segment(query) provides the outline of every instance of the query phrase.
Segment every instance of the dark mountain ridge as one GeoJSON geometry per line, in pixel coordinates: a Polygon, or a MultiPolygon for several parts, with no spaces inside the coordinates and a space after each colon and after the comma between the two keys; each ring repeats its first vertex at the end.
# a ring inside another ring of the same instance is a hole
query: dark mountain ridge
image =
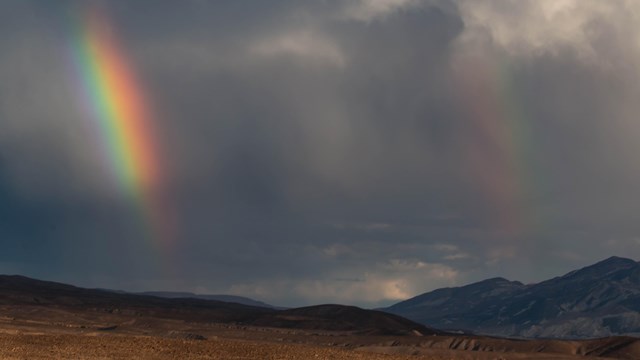
{"type": "Polygon", "coordinates": [[[0,275],[0,306],[43,306],[76,310],[125,313],[138,316],[160,316],[166,318],[173,318],[200,319],[204,321],[235,322],[247,321],[262,313],[274,311],[270,309],[220,301],[184,298],[176,299],[167,299],[153,296],[132,294],[99,289],[88,289],[61,283],[39,280],[17,275],[0,275]]]}
{"type": "Polygon", "coordinates": [[[540,283],[525,285],[519,282],[496,278],[460,287],[439,289],[393,305],[382,310],[442,329],[457,330],[500,336],[569,338],[585,338],[618,335],[640,335],[640,264],[632,260],[618,257],[612,257],[595,264],[540,283]]]}
{"type": "Polygon", "coordinates": [[[121,315],[131,318],[145,317],[180,320],[197,323],[226,323],[266,327],[304,329],[351,332],[355,334],[386,335],[429,335],[442,333],[396,315],[349,306],[337,305],[323,305],[294,309],[282,310],[207,299],[189,298],[170,298],[136,294],[107,290],[82,288],[60,283],[37,280],[15,275],[11,276],[0,275],[0,310],[15,309],[28,309],[69,312],[75,314],[108,313],[121,315]]]}
{"type": "Polygon", "coordinates": [[[188,298],[229,302],[252,306],[276,309],[282,309],[282,308],[249,298],[240,296],[215,294],[197,294],[189,292],[153,291],[135,293],[133,294],[153,296],[164,298],[188,298]]]}

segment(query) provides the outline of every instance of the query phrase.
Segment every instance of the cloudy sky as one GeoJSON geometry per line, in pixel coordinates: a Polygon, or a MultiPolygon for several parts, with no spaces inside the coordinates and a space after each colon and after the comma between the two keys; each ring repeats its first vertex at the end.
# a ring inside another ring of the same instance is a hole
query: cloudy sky
{"type": "Polygon", "coordinates": [[[239,1],[235,0],[43,1],[9,0],[0,2],[0,271],[88,286],[136,290],[172,290],[243,295],[286,306],[332,302],[371,306],[385,305],[438,287],[461,285],[497,275],[529,283],[546,279],[613,255],[640,258],[640,2],[632,0],[279,0],[239,1]],[[149,126],[161,172],[153,190],[136,195],[119,184],[103,148],[105,137],[92,125],[89,96],[77,60],[78,44],[91,35],[85,22],[97,8],[130,67],[150,115],[149,126]],[[162,233],[169,227],[149,219],[156,206],[171,219],[171,234],[162,233]]]}

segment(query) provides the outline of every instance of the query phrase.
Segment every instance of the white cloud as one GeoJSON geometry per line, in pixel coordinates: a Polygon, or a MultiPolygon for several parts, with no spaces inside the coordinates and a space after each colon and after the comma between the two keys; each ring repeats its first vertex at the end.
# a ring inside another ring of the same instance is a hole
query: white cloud
{"type": "Polygon", "coordinates": [[[451,244],[440,243],[432,246],[432,248],[438,251],[447,252],[454,252],[458,250],[459,248],[458,246],[451,244]]]}
{"type": "Polygon", "coordinates": [[[314,60],[323,64],[327,64],[339,67],[343,67],[347,60],[345,56],[336,44],[328,38],[319,33],[307,30],[292,30],[292,31],[281,34],[260,39],[250,47],[250,53],[262,57],[275,57],[286,56],[297,57],[309,60],[314,60]]]}
{"type": "Polygon", "coordinates": [[[471,257],[471,255],[467,253],[456,253],[454,254],[448,255],[443,258],[445,260],[459,260],[470,259],[471,257]]]}
{"type": "Polygon", "coordinates": [[[339,243],[335,243],[330,245],[323,249],[322,250],[323,254],[329,257],[335,257],[343,255],[349,255],[353,253],[353,250],[348,246],[344,244],[339,243]]]}
{"type": "Polygon", "coordinates": [[[391,13],[416,6],[425,2],[422,0],[358,0],[354,1],[349,1],[343,10],[341,17],[348,19],[369,22],[377,18],[383,17],[391,13]]]}
{"type": "Polygon", "coordinates": [[[457,283],[459,272],[448,266],[441,264],[408,259],[393,259],[386,262],[377,264],[366,270],[349,270],[337,271],[317,279],[276,280],[257,283],[241,284],[234,285],[228,289],[229,293],[261,299],[278,304],[289,298],[296,298],[303,302],[311,304],[334,302],[345,304],[374,305],[406,299],[428,290],[457,283]]]}
{"type": "MultiPolygon", "coordinates": [[[[637,25],[640,3],[632,1],[568,0],[536,0],[532,1],[510,0],[489,1],[481,0],[459,0],[458,4],[466,29],[460,40],[467,43],[482,39],[487,40],[505,49],[511,54],[522,55],[545,53],[554,53],[562,49],[571,49],[586,59],[593,60],[602,55],[594,45],[594,39],[598,37],[603,22],[620,30],[624,27],[625,36],[637,38],[640,33],[640,29],[637,25]],[[632,33],[628,33],[630,23],[632,33]]],[[[638,41],[631,42],[637,47],[638,41]]]]}

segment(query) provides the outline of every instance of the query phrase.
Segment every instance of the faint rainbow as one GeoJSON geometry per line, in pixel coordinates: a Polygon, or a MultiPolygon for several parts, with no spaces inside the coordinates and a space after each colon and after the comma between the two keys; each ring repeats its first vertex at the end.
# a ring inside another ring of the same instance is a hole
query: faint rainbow
{"type": "Polygon", "coordinates": [[[156,245],[167,250],[172,244],[174,236],[174,220],[170,213],[163,194],[163,170],[158,145],[154,119],[141,85],[122,46],[118,42],[114,29],[103,8],[91,5],[80,10],[75,18],[70,50],[81,93],[79,98],[83,100],[91,126],[98,135],[101,151],[120,192],[127,197],[137,209],[140,224],[145,236],[156,245]]]}
{"type": "Polygon", "coordinates": [[[536,211],[535,200],[539,192],[534,160],[532,155],[531,142],[532,132],[530,119],[514,83],[513,72],[508,62],[502,59],[479,54],[466,54],[454,59],[454,69],[455,87],[464,116],[471,121],[466,142],[466,161],[471,177],[491,209],[489,221],[496,235],[511,238],[529,233],[539,226],[540,218],[536,211]]]}

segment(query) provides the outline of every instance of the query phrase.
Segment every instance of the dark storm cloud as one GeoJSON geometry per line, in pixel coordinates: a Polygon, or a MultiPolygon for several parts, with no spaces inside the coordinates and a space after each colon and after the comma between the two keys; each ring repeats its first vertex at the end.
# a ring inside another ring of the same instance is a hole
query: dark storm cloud
{"type": "Polygon", "coordinates": [[[166,174],[166,192],[179,223],[179,234],[169,256],[160,256],[157,246],[143,239],[130,202],[111,181],[81,110],[68,61],[69,14],[79,3],[4,2],[0,14],[0,155],[1,272],[17,272],[94,286],[132,289],[169,289],[243,294],[282,304],[303,304],[327,301],[372,304],[403,298],[430,289],[498,275],[532,282],[600,258],[602,253],[638,255],[638,206],[634,186],[640,178],[640,165],[636,165],[637,103],[637,30],[632,3],[525,1],[265,1],[192,1],[101,1],[142,80],[154,110],[166,174]],[[473,75],[487,70],[482,61],[505,71],[512,100],[522,114],[523,132],[509,149],[478,121],[472,98],[465,98],[461,83],[491,94],[491,83],[473,75]],[[510,212],[524,219],[516,231],[505,231],[499,219],[510,212]],[[506,162],[518,146],[518,172],[506,162]],[[469,59],[480,59],[462,73],[458,67],[469,59]]]}

